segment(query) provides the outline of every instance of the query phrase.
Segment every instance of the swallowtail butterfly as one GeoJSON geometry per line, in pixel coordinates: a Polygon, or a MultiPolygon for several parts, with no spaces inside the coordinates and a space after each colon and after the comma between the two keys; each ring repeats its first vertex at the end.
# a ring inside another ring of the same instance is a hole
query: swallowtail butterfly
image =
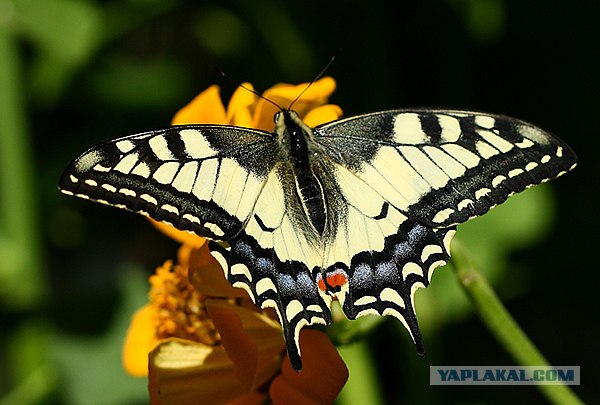
{"type": "Polygon", "coordinates": [[[407,109],[378,112],[342,119],[310,129],[290,108],[277,112],[273,133],[225,125],[182,125],[123,137],[95,145],[71,163],[60,179],[60,189],[64,193],[134,211],[210,239],[210,248],[232,286],[244,288],[259,308],[273,307],[280,318],[293,368],[301,370],[298,336],[303,326],[331,323],[330,304],[336,298],[350,320],[366,315],[390,315],[402,321],[420,352],[424,351],[413,303],[415,290],[429,285],[434,269],[447,263],[456,225],[483,214],[515,193],[563,174],[576,165],[576,155],[563,141],[529,123],[502,115],[446,109],[407,109]]]}

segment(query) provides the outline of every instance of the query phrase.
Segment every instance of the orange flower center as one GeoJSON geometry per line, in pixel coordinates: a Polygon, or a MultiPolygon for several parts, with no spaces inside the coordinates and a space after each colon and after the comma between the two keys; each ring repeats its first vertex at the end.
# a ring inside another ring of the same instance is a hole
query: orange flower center
{"type": "Polygon", "coordinates": [[[150,293],[150,302],[157,310],[158,317],[156,325],[156,338],[161,339],[172,337],[177,337],[203,343],[209,345],[216,345],[220,343],[220,335],[209,317],[204,304],[205,297],[197,291],[189,281],[187,266],[175,265],[168,260],[162,267],[158,268],[155,274],[150,277],[151,288],[150,293]]]}

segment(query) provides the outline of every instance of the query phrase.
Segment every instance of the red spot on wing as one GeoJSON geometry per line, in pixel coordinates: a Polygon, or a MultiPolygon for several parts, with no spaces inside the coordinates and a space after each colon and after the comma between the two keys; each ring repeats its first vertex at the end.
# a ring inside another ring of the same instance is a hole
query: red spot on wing
{"type": "Polygon", "coordinates": [[[342,273],[337,273],[337,272],[333,274],[328,276],[326,280],[327,284],[331,287],[334,288],[339,286],[340,287],[347,283],[347,277],[342,273]]]}
{"type": "Polygon", "coordinates": [[[338,269],[327,273],[323,279],[323,275],[318,275],[317,279],[317,283],[318,287],[321,291],[331,293],[337,291],[342,287],[347,284],[348,278],[346,274],[343,270],[338,269]]]}

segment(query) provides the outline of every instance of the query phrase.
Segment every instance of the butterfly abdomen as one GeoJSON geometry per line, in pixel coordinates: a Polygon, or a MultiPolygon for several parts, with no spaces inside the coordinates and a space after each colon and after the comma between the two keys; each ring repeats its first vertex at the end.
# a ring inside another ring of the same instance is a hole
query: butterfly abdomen
{"type": "Polygon", "coordinates": [[[295,174],[295,190],[301,202],[304,213],[318,234],[322,236],[325,231],[327,219],[327,208],[322,185],[312,168],[312,161],[315,157],[316,144],[311,139],[311,130],[302,122],[294,111],[282,111],[276,118],[276,131],[295,174]]]}

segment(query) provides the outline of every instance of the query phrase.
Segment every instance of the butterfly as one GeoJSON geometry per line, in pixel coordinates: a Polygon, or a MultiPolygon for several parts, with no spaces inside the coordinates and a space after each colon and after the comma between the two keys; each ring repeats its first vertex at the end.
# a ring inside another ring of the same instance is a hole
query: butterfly
{"type": "Polygon", "coordinates": [[[276,310],[286,338],[288,355],[295,370],[302,369],[298,335],[304,326],[332,323],[331,303],[337,299],[349,320],[368,315],[389,315],[401,320],[421,353],[424,347],[414,308],[414,292],[429,285],[434,269],[447,263],[456,225],[487,212],[516,192],[561,175],[575,167],[577,158],[569,146],[553,135],[527,122],[501,115],[449,109],[405,109],[384,111],[341,119],[311,128],[293,110],[282,108],[275,115],[274,132],[224,125],[181,125],[108,140],[88,149],[68,166],[58,184],[63,193],[127,209],[210,239],[211,254],[217,259],[231,285],[245,289],[258,307],[276,310]]]}

